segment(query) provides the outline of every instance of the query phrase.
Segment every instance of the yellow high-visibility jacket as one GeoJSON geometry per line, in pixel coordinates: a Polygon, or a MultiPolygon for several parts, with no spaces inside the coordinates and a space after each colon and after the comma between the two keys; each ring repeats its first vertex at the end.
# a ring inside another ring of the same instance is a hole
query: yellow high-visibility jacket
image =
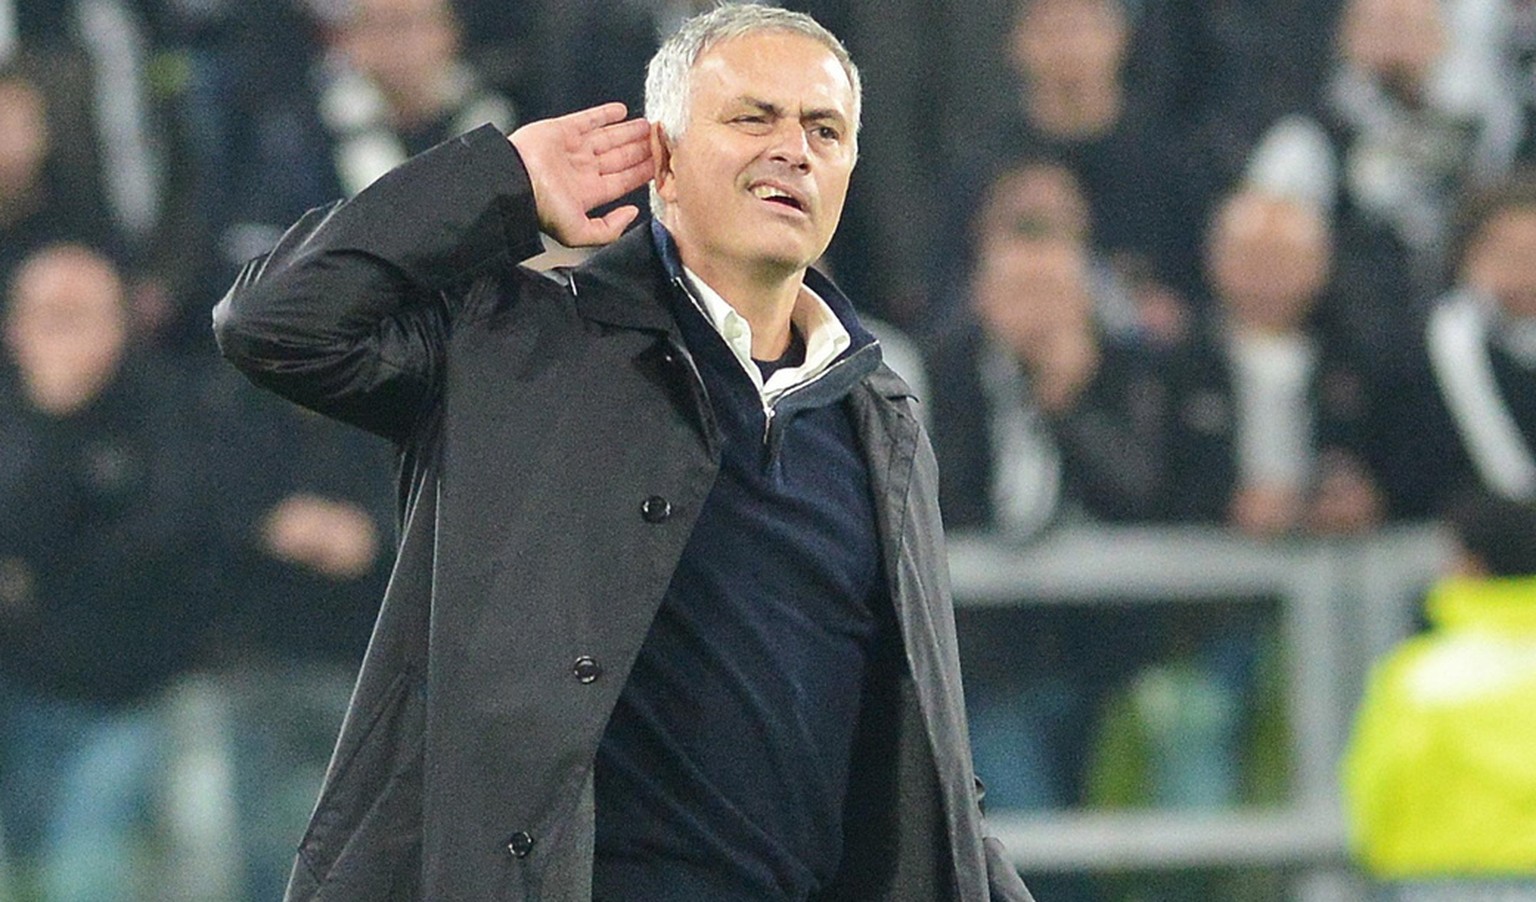
{"type": "Polygon", "coordinates": [[[1390,879],[1431,876],[1536,874],[1536,577],[1479,580],[1455,579],[1442,582],[1431,591],[1427,607],[1433,630],[1405,642],[1374,668],[1344,762],[1343,777],[1353,848],[1359,860],[1375,875],[1390,879]]]}

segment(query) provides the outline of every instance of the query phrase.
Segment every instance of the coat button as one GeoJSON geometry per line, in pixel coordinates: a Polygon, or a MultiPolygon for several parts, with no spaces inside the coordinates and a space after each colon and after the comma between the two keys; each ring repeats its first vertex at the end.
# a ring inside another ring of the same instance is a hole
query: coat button
{"type": "Polygon", "coordinates": [[[517,858],[525,857],[532,851],[535,841],[532,835],[525,831],[519,831],[510,837],[507,846],[510,853],[517,858]]]}
{"type": "Polygon", "coordinates": [[[650,523],[662,523],[670,517],[672,510],[670,503],[664,498],[660,496],[650,496],[644,500],[641,506],[641,512],[644,519],[650,523]]]}
{"type": "Polygon", "coordinates": [[[588,684],[595,682],[602,674],[603,670],[601,666],[593,657],[584,655],[577,658],[573,664],[572,670],[579,683],[588,684]]]}

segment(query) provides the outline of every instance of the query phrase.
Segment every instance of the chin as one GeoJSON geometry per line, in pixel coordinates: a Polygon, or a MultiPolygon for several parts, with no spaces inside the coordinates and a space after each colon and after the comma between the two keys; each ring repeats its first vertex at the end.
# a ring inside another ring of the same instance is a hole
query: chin
{"type": "Polygon", "coordinates": [[[819,254],[811,253],[809,248],[776,246],[759,248],[752,256],[763,268],[787,271],[795,271],[805,268],[819,258],[819,254]]]}

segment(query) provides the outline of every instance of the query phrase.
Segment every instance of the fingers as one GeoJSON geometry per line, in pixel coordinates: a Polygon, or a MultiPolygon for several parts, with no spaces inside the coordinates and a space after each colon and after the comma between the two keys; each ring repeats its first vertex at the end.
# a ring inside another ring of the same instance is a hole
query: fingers
{"type": "Polygon", "coordinates": [[[654,170],[650,156],[647,154],[626,168],[602,174],[604,193],[611,199],[616,199],[631,191],[644,185],[653,178],[654,170]]]}
{"type": "Polygon", "coordinates": [[[592,132],[587,136],[591,149],[600,154],[635,143],[649,143],[650,122],[642,118],[635,118],[601,127],[592,132]]]}
{"type": "Polygon", "coordinates": [[[593,131],[623,120],[628,111],[626,105],[620,102],[610,102],[569,114],[558,118],[575,126],[582,131],[593,131]]]}
{"type": "Polygon", "coordinates": [[[606,176],[632,168],[638,165],[649,165],[652,155],[649,141],[640,141],[620,145],[598,155],[597,162],[599,174],[606,176]]]}

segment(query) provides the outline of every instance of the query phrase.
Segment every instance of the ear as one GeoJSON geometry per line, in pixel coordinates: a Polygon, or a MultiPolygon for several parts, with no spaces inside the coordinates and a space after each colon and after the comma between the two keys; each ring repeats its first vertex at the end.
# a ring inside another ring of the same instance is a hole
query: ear
{"type": "Polygon", "coordinates": [[[654,167],[654,183],[658,195],[664,202],[671,203],[675,198],[674,174],[672,170],[672,146],[659,123],[652,123],[650,137],[652,156],[654,167]]]}

